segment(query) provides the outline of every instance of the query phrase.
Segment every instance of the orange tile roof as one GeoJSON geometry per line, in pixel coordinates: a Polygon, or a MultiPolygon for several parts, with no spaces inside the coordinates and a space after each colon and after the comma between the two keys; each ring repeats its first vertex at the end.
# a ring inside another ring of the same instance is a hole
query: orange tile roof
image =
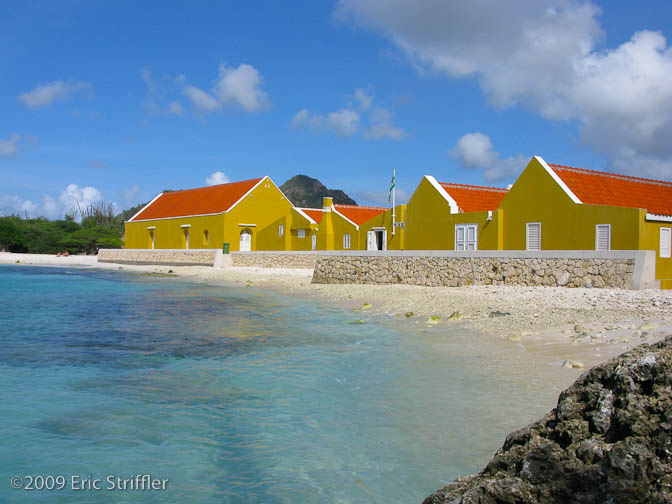
{"type": "Polygon", "coordinates": [[[300,208],[300,210],[307,214],[310,217],[317,223],[319,224],[322,220],[323,212],[321,209],[300,208]]]}
{"type": "Polygon", "coordinates": [[[583,169],[553,164],[548,164],[578,198],[585,204],[631,207],[645,209],[650,213],[661,215],[672,216],[672,182],[662,181],[583,169]]]}
{"type": "Polygon", "coordinates": [[[132,219],[133,221],[153,219],[222,213],[228,210],[263,178],[258,178],[249,180],[198,188],[168,192],[164,193],[132,219]]]}
{"type": "Polygon", "coordinates": [[[358,225],[362,224],[367,221],[389,210],[389,208],[379,207],[372,207],[352,205],[335,204],[333,205],[336,210],[351,221],[358,225]]]}
{"type": "Polygon", "coordinates": [[[471,185],[448,183],[439,183],[456,202],[461,212],[470,212],[494,210],[498,208],[501,201],[507,193],[508,189],[471,185]]]}

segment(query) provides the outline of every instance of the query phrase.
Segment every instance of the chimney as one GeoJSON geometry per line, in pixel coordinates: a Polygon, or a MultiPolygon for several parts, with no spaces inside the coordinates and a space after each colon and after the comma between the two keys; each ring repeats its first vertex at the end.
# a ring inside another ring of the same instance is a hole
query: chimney
{"type": "Polygon", "coordinates": [[[323,210],[328,211],[330,211],[332,206],[333,206],[333,198],[331,197],[323,197],[323,210]]]}

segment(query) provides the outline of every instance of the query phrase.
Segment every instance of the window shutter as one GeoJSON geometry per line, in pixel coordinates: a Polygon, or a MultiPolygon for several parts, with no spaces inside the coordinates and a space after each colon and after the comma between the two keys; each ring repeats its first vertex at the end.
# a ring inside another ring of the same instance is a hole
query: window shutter
{"type": "Polygon", "coordinates": [[[672,255],[672,228],[660,228],[660,258],[670,258],[672,255]]]}
{"type": "Polygon", "coordinates": [[[537,251],[541,250],[541,223],[527,223],[526,249],[530,251],[537,251]]]}
{"type": "Polygon", "coordinates": [[[610,225],[596,225],[596,250],[600,251],[603,250],[610,250],[610,225]]]}

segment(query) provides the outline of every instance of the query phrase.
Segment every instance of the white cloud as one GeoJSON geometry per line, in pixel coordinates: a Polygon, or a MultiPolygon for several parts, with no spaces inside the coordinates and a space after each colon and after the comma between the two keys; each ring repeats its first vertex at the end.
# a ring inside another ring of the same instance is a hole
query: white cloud
{"type": "Polygon", "coordinates": [[[371,113],[370,118],[371,126],[366,130],[365,135],[366,138],[377,140],[387,138],[395,140],[400,140],[406,137],[407,133],[402,129],[392,125],[392,121],[393,117],[392,113],[385,109],[377,108],[371,113]]]}
{"type": "Polygon", "coordinates": [[[496,107],[523,106],[544,118],[557,121],[576,120],[584,143],[611,159],[613,166],[621,171],[663,177],[672,177],[672,86],[672,49],[662,34],[646,30],[635,33],[630,40],[615,48],[599,49],[604,33],[597,19],[600,9],[588,0],[520,0],[516,2],[503,2],[496,0],[473,0],[469,2],[446,2],[438,0],[417,0],[413,2],[374,0],[340,0],[334,12],[336,17],[381,33],[395,44],[413,66],[423,72],[441,73],[453,78],[473,77],[477,79],[487,99],[496,107]]]}
{"type": "Polygon", "coordinates": [[[354,96],[358,103],[361,109],[366,110],[370,108],[374,98],[373,94],[368,91],[371,91],[363,88],[359,88],[355,90],[354,96]]]}
{"type": "Polygon", "coordinates": [[[20,94],[17,98],[29,108],[36,109],[48,106],[57,101],[68,101],[72,95],[78,91],[92,87],[91,83],[76,81],[78,82],[66,82],[60,80],[49,83],[36,85],[36,88],[31,91],[20,94]]]}
{"type": "Polygon", "coordinates": [[[407,134],[403,129],[393,126],[392,122],[393,114],[383,107],[373,107],[374,98],[371,85],[368,90],[363,88],[356,89],[353,95],[346,95],[347,106],[337,111],[324,115],[312,113],[305,109],[298,111],[294,116],[290,124],[294,127],[304,127],[316,131],[329,131],[347,137],[355,135],[364,126],[364,138],[371,140],[378,140],[386,138],[397,140],[404,138],[407,134]],[[356,102],[356,106],[350,101],[353,96],[356,102]]]}
{"type": "Polygon", "coordinates": [[[269,105],[269,101],[267,93],[260,88],[262,79],[260,73],[252,66],[248,64],[241,64],[237,68],[227,67],[226,64],[221,64],[219,68],[219,78],[211,92],[224,104],[235,104],[239,106],[244,110],[248,112],[254,112],[262,110],[269,105]]]}
{"type": "Polygon", "coordinates": [[[185,87],[183,92],[192,102],[197,109],[202,112],[212,112],[220,110],[222,108],[222,104],[210,94],[194,86],[189,85],[185,87]]]}
{"type": "MultiPolygon", "coordinates": [[[[84,210],[90,205],[95,205],[103,202],[103,196],[99,190],[90,186],[81,187],[76,184],[69,184],[56,199],[44,193],[41,204],[26,200],[14,195],[0,195],[0,215],[8,215],[17,214],[23,217],[27,216],[32,218],[41,216],[51,219],[63,219],[66,213],[76,213],[80,220],[79,211],[84,210]]],[[[119,206],[113,201],[112,205],[115,212],[119,212],[119,206]]]]}
{"type": "Polygon", "coordinates": [[[18,134],[13,134],[9,139],[5,140],[0,140],[0,157],[10,157],[15,155],[18,151],[18,144],[21,138],[18,134]]]}
{"type": "Polygon", "coordinates": [[[169,104],[168,109],[169,113],[175,115],[179,115],[183,114],[184,110],[183,106],[182,105],[179,101],[173,101],[169,104]]]}
{"type": "Polygon", "coordinates": [[[513,157],[503,158],[494,150],[490,137],[478,132],[466,134],[460,138],[455,146],[448,151],[449,155],[457,160],[463,168],[482,171],[484,178],[490,181],[496,181],[515,178],[521,173],[529,161],[529,157],[518,155],[513,157]]]}
{"type": "Polygon", "coordinates": [[[292,126],[298,127],[303,126],[313,130],[331,131],[339,135],[348,137],[354,135],[360,128],[360,115],[354,110],[345,108],[338,111],[330,113],[326,115],[312,114],[305,109],[303,109],[296,113],[291,123],[292,126]]]}
{"type": "Polygon", "coordinates": [[[209,186],[221,184],[225,184],[230,182],[230,178],[222,171],[217,171],[209,175],[206,179],[206,184],[209,186]]]}

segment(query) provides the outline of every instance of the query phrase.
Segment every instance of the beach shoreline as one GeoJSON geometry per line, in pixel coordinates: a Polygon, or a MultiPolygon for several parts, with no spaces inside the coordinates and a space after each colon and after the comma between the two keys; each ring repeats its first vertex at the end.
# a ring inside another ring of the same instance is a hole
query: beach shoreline
{"type": "MultiPolygon", "coordinates": [[[[202,266],[134,265],[97,262],[97,256],[80,256],[58,257],[54,255],[0,253],[0,263],[69,268],[92,268],[162,275],[169,282],[172,276],[213,284],[237,285],[242,288],[258,288],[271,290],[281,295],[315,300],[353,312],[353,319],[365,323],[372,315],[379,316],[401,328],[449,333],[461,327],[516,346],[520,351],[534,356],[540,364],[563,370],[558,375],[562,385],[570,383],[585,370],[642,343],[653,343],[672,333],[672,291],[600,289],[512,286],[429,287],[408,285],[332,284],[311,284],[312,270],[296,269],[243,267],[217,268],[202,266]]],[[[479,346],[488,342],[475,341],[479,346]]]]}

